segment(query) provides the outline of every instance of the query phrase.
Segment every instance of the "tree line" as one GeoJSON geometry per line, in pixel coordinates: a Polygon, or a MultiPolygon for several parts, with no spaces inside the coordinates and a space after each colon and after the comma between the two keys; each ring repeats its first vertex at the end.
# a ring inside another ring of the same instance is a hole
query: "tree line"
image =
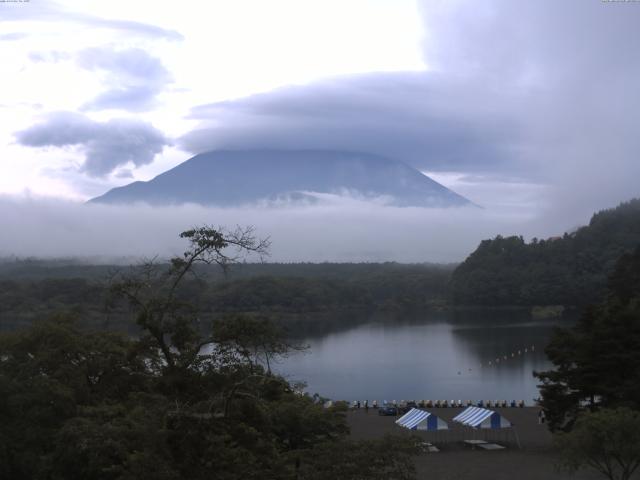
{"type": "MultiPolygon", "coordinates": [[[[292,329],[307,328],[315,321],[326,322],[329,317],[342,323],[357,322],[373,310],[401,310],[440,307],[447,303],[447,284],[452,268],[447,266],[383,264],[345,265],[344,270],[340,267],[319,265],[320,273],[308,265],[302,264],[289,268],[274,267],[275,275],[262,275],[263,271],[271,272],[270,267],[256,268],[249,275],[246,270],[255,267],[243,264],[230,268],[228,277],[210,274],[211,270],[207,265],[196,265],[192,267],[196,275],[183,279],[176,292],[178,298],[195,306],[203,318],[211,319],[222,314],[243,312],[277,317],[282,325],[292,329]],[[306,272],[314,273],[304,276],[291,276],[283,274],[297,271],[302,275],[306,272]],[[335,272],[345,272],[345,277],[335,272]]],[[[63,310],[77,316],[83,325],[129,331],[133,327],[127,309],[121,304],[109,303],[109,280],[126,268],[112,266],[108,272],[102,270],[98,278],[72,276],[57,278],[24,275],[14,279],[0,279],[0,320],[5,330],[28,325],[34,320],[63,310]]]]}
{"type": "Polygon", "coordinates": [[[603,299],[606,293],[607,277],[613,270],[618,258],[634,249],[640,242],[640,199],[635,199],[608,210],[604,210],[593,215],[588,225],[564,236],[541,240],[534,238],[528,243],[520,236],[503,237],[499,236],[491,240],[484,240],[468,258],[454,270],[451,280],[451,297],[454,304],[495,306],[500,305],[530,306],[539,305],[564,305],[584,307],[595,299],[603,299]]]}

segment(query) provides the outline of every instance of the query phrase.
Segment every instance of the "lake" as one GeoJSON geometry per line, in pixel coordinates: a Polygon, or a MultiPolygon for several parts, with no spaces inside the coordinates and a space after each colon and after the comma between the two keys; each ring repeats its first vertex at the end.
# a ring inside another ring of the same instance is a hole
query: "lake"
{"type": "Polygon", "coordinates": [[[307,392],[336,400],[417,400],[421,399],[502,400],[522,399],[529,404],[539,395],[532,371],[549,369],[551,365],[543,352],[555,325],[569,326],[568,320],[533,321],[521,313],[500,311],[492,312],[485,311],[426,313],[403,318],[378,318],[350,329],[304,338],[302,342],[309,345],[309,350],[282,360],[276,369],[291,381],[304,381],[308,384],[307,392]]]}

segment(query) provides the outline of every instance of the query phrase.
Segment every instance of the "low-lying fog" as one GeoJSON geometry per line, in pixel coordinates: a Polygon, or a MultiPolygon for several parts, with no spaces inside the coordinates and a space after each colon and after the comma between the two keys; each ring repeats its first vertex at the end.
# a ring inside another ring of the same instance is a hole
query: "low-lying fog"
{"type": "Polygon", "coordinates": [[[350,262],[383,261],[414,262],[455,262],[463,260],[476,247],[480,240],[498,235],[523,234],[525,238],[555,235],[587,221],[588,215],[571,221],[543,219],[538,211],[523,212],[523,206],[500,206],[435,209],[398,207],[323,194],[315,205],[286,204],[233,208],[217,208],[192,205],[167,207],[98,205],[38,197],[0,197],[0,216],[4,230],[0,239],[0,256],[73,257],[100,257],[109,261],[116,257],[147,256],[158,255],[162,257],[182,252],[186,243],[177,237],[180,232],[194,226],[206,224],[229,227],[253,225],[258,237],[270,237],[272,244],[269,261],[279,262],[322,261],[350,262]]]}

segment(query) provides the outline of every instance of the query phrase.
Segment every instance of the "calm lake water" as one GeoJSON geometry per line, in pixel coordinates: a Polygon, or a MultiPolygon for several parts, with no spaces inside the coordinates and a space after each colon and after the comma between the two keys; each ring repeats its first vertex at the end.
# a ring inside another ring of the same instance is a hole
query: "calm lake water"
{"type": "Polygon", "coordinates": [[[346,330],[306,338],[302,341],[310,346],[309,351],[283,359],[276,369],[291,381],[306,381],[310,394],[317,393],[326,398],[352,400],[451,399],[471,400],[522,399],[529,404],[539,395],[532,371],[549,369],[550,365],[543,351],[555,325],[568,326],[569,321],[533,321],[516,313],[483,311],[479,312],[425,314],[403,319],[398,318],[374,321],[346,330]]]}

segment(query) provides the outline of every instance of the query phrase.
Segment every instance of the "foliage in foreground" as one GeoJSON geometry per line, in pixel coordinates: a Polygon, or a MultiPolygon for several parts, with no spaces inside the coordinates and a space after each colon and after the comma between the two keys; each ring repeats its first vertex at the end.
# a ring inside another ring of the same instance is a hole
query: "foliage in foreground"
{"type": "Polygon", "coordinates": [[[312,461],[307,461],[302,470],[302,478],[309,480],[342,479],[393,480],[409,480],[414,478],[415,473],[412,458],[416,452],[416,440],[412,437],[402,437],[386,436],[380,441],[354,441],[344,440],[319,444],[310,452],[312,461]]]}
{"type": "Polygon", "coordinates": [[[181,236],[190,242],[184,256],[173,259],[169,267],[148,263],[116,279],[112,290],[116,299],[125,299],[143,332],[137,339],[111,333],[81,331],[74,320],[64,317],[36,324],[27,330],[0,335],[0,478],[59,480],[73,478],[109,480],[132,479],[174,480],[181,479],[332,479],[379,478],[406,480],[413,478],[412,445],[405,440],[362,443],[348,441],[343,405],[325,410],[317,400],[297,392],[286,380],[269,372],[269,358],[287,354],[290,348],[275,328],[263,319],[243,316],[227,317],[208,330],[201,327],[197,310],[176,295],[180,284],[197,262],[213,263],[226,267],[239,254],[249,251],[263,253],[267,244],[256,240],[248,229],[228,233],[206,227],[185,231],[181,236]],[[333,465],[328,477],[318,469],[333,465]],[[227,249],[236,247],[235,255],[227,255],[227,249]],[[354,465],[367,467],[360,471],[354,465]]]}
{"type": "Polygon", "coordinates": [[[595,470],[611,480],[628,480],[640,465],[640,413],[626,408],[614,409],[603,409],[597,412],[588,412],[581,415],[570,433],[562,433],[556,436],[555,441],[562,458],[561,466],[571,472],[575,472],[583,468],[587,468],[595,470]]]}
{"type": "Polygon", "coordinates": [[[558,329],[546,351],[556,369],[535,374],[542,382],[541,388],[542,402],[551,430],[570,430],[579,412],[586,410],[592,411],[603,407],[608,408],[625,407],[640,410],[640,308],[640,246],[635,252],[621,257],[614,272],[610,278],[610,293],[607,301],[586,311],[575,327],[568,329],[558,329]]]}

